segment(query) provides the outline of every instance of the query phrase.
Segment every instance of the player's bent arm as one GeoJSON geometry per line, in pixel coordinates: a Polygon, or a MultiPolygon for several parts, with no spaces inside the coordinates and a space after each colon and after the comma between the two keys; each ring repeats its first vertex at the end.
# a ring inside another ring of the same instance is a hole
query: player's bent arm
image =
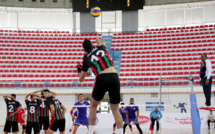
{"type": "Polygon", "coordinates": [[[55,113],[55,109],[53,104],[51,104],[50,107],[51,117],[53,117],[55,113]]]}
{"type": "Polygon", "coordinates": [[[150,120],[152,117],[152,111],[150,114],[150,120]]]}
{"type": "Polygon", "coordinates": [[[61,103],[61,107],[63,111],[64,116],[66,112],[66,107],[62,104],[61,103]]]}
{"type": "Polygon", "coordinates": [[[15,112],[13,113],[16,114],[22,110],[22,106],[19,106],[18,110],[15,112]]]}
{"type": "Polygon", "coordinates": [[[159,112],[160,114],[159,121],[161,119],[163,115],[161,114],[163,113],[159,112]]]}
{"type": "Polygon", "coordinates": [[[5,96],[3,96],[3,98],[4,100],[8,98],[11,98],[11,96],[7,95],[5,96]]]}
{"type": "Polygon", "coordinates": [[[25,96],[25,100],[29,99],[27,98],[33,93],[30,93],[25,96]]]}
{"type": "Polygon", "coordinates": [[[44,102],[44,99],[39,97],[36,97],[36,99],[38,99],[42,102],[44,102]]]}
{"type": "Polygon", "coordinates": [[[53,95],[51,96],[55,98],[57,95],[57,93],[55,92],[51,91],[49,92],[53,95]]]}
{"type": "Polygon", "coordinates": [[[83,82],[85,79],[85,77],[89,77],[91,73],[88,71],[87,72],[81,71],[80,77],[79,78],[79,82],[83,82]]]}

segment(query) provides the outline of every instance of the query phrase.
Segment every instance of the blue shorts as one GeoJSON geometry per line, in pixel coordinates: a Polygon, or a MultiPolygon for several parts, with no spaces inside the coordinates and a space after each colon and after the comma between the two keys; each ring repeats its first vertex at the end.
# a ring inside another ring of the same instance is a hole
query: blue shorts
{"type": "Polygon", "coordinates": [[[75,121],[75,125],[84,125],[88,126],[89,122],[88,124],[88,118],[77,118],[75,121]]]}
{"type": "Polygon", "coordinates": [[[123,119],[123,122],[126,123],[128,121],[125,119],[123,119]]]}
{"type": "MultiPolygon", "coordinates": [[[[132,120],[133,122],[136,118],[136,117],[134,118],[129,118],[129,124],[132,120]]],[[[137,118],[136,123],[139,123],[139,120],[137,118]]],[[[127,119],[126,122],[127,124],[127,119]]]]}

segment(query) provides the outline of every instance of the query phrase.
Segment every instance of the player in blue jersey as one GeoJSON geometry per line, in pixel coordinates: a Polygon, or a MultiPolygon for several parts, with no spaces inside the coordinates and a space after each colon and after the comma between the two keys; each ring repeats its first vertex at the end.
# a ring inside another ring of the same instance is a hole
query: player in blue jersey
{"type": "Polygon", "coordinates": [[[130,98],[130,104],[128,107],[127,105],[125,109],[126,113],[126,125],[125,123],[123,129],[125,134],[125,129],[130,123],[131,122],[133,121],[137,128],[140,134],[144,134],[143,133],[139,125],[138,116],[139,118],[139,107],[134,105],[134,98],[130,98]]]}
{"type": "Polygon", "coordinates": [[[77,109],[77,117],[75,121],[75,126],[73,132],[73,134],[76,134],[77,131],[79,126],[82,125],[86,125],[88,127],[89,122],[88,124],[87,109],[88,107],[86,106],[90,106],[89,102],[85,101],[84,100],[84,96],[83,94],[79,94],[78,97],[79,101],[75,103],[73,108],[72,109],[70,113],[72,115],[74,110],[77,109]],[[83,104],[83,107],[74,107],[77,106],[82,106],[83,104]],[[85,106],[87,107],[84,107],[85,106]]]}
{"type": "MultiPolygon", "coordinates": [[[[124,123],[128,122],[126,120],[126,113],[124,105],[124,103],[121,103],[121,108],[119,108],[119,111],[122,116],[123,120],[124,123]]],[[[113,134],[115,134],[116,127],[116,123],[114,123],[113,126],[113,134]]],[[[129,127],[132,133],[133,134],[133,131],[132,126],[133,125],[129,124],[129,127]]]]}

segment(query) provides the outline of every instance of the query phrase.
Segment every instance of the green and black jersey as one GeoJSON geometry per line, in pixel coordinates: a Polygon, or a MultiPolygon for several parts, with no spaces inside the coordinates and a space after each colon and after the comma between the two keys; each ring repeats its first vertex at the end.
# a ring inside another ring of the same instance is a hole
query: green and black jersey
{"type": "Polygon", "coordinates": [[[55,97],[50,97],[46,99],[46,105],[49,106],[49,109],[50,109],[50,106],[53,105],[54,105],[55,113],[53,117],[51,118],[54,120],[58,120],[65,119],[65,117],[63,113],[63,111],[61,107],[61,103],[62,104],[59,100],[54,98],[55,97]]]}
{"type": "Polygon", "coordinates": [[[30,122],[39,122],[38,118],[39,112],[39,107],[42,102],[39,100],[32,101],[26,100],[25,101],[25,102],[27,106],[27,110],[28,112],[27,117],[27,121],[30,122]]]}
{"type": "Polygon", "coordinates": [[[94,47],[92,51],[84,56],[83,59],[83,65],[82,69],[85,73],[87,71],[90,66],[92,70],[96,77],[101,71],[103,71],[112,66],[113,66],[113,63],[105,46],[102,45],[98,47],[94,47]]]}
{"type": "Polygon", "coordinates": [[[7,108],[7,116],[6,121],[17,122],[18,120],[18,114],[13,115],[15,116],[11,116],[9,115],[17,111],[18,109],[21,105],[18,101],[14,100],[9,100],[7,97],[5,100],[7,108]]]}
{"type": "Polygon", "coordinates": [[[49,108],[46,103],[46,99],[43,100],[45,101],[41,103],[39,109],[39,116],[42,117],[49,117],[49,108]]]}

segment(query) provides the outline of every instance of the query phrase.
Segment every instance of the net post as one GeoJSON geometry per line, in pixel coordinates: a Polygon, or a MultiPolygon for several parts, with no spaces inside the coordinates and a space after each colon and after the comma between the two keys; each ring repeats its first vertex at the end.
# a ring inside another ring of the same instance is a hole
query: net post
{"type": "Polygon", "coordinates": [[[162,85],[160,84],[162,84],[161,79],[161,74],[159,77],[159,106],[161,106],[161,89],[162,85]]]}

